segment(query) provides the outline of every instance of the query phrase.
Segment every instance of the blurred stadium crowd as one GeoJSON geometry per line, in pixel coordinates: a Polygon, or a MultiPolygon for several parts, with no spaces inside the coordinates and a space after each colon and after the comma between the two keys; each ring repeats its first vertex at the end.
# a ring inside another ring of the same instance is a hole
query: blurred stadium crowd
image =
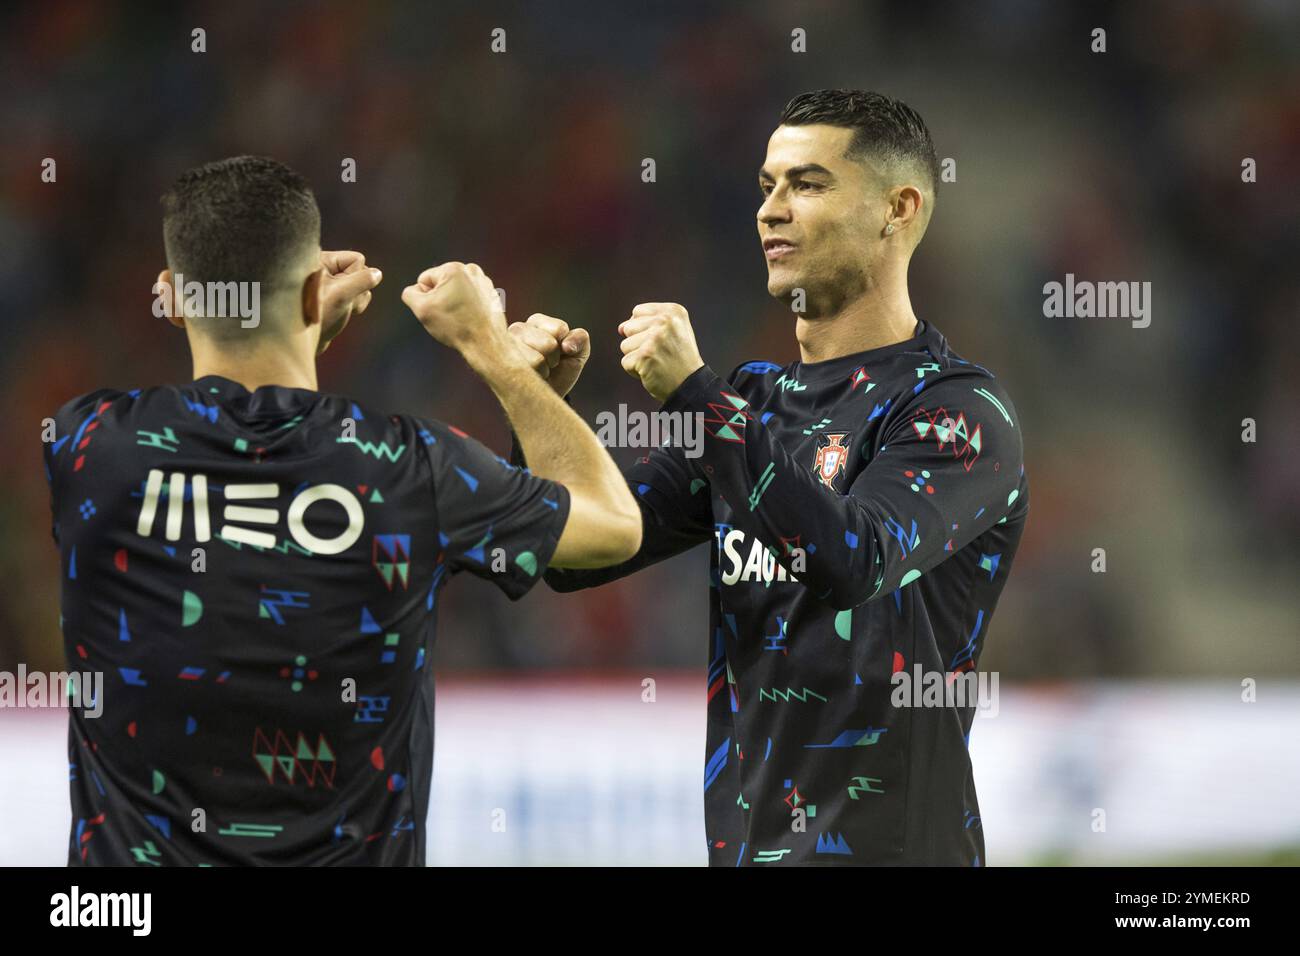
{"type": "MultiPolygon", "coordinates": [[[[399,301],[400,289],[424,267],[450,258],[478,262],[505,291],[512,320],[539,310],[592,330],[595,353],[573,401],[588,420],[621,402],[647,410],[653,403],[620,369],[616,325],[641,301],[679,301],[689,308],[705,359],[722,374],[746,359],[796,360],[792,315],[769,298],[754,223],[757,170],[780,108],[795,92],[834,85],[879,89],[914,105],[957,170],[911,269],[913,304],[961,353],[1004,379],[1022,418],[1032,502],[1028,530],[981,663],[1010,679],[1294,673],[1300,524],[1300,379],[1290,368],[1300,350],[1300,13],[1289,3],[1100,3],[1075,12],[1058,3],[764,3],[641,8],[634,25],[620,4],[238,6],[207,2],[141,14],[131,4],[49,3],[0,13],[4,140],[0,156],[0,476],[0,667],[59,667],[58,572],[40,453],[40,421],[68,398],[91,389],[190,379],[184,336],[151,314],[152,283],[163,262],[158,196],[184,168],[238,152],[274,155],[307,175],[322,205],[325,248],[360,248],[387,276],[370,309],[321,360],[321,389],[456,424],[505,454],[508,430],[487,389],[425,335],[399,301]],[[1152,281],[1152,323],[1044,317],[1042,285],[1069,274],[1093,280],[1152,281]],[[1095,26],[1107,28],[1107,53],[1089,52],[1095,26]],[[1258,183],[1241,182],[1242,158],[1257,160],[1258,183]],[[57,183],[40,181],[43,158],[57,159],[57,183]],[[791,52],[793,28],[807,30],[808,53],[791,52]],[[1258,442],[1241,442],[1244,417],[1258,422],[1258,442]],[[206,29],[206,53],[191,52],[192,28],[206,29]],[[506,52],[490,51],[493,28],[506,29],[506,52]],[[356,159],[357,182],[341,182],[343,159],[356,159]],[[1105,548],[1107,573],[1092,573],[1093,549],[1105,548]],[[640,178],[645,157],[656,160],[656,182],[640,178]]],[[[458,582],[441,608],[440,671],[701,669],[706,659],[707,550],[703,549],[599,591],[562,597],[541,586],[515,606],[481,581],[458,582]]]]}

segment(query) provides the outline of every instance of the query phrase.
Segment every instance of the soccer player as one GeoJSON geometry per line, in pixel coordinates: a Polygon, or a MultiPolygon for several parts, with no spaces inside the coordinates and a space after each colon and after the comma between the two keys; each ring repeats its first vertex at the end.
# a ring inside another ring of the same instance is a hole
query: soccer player
{"type": "MultiPolygon", "coordinates": [[[[1002,384],[986,369],[958,356],[934,323],[913,314],[906,281],[908,264],[933,215],[939,171],[931,136],[916,111],[876,92],[828,90],[799,95],[787,105],[759,173],[758,233],[768,266],[768,293],[791,304],[801,360],[788,365],[746,360],[723,380],[700,357],[686,308],[674,303],[643,303],[621,324],[623,365],[669,413],[700,414],[707,431],[701,456],[689,458],[681,447],[658,447],[625,472],[643,515],[643,545],[632,560],[601,570],[548,570],[546,581],[566,592],[608,582],[704,542],[711,542],[708,709],[704,788],[709,864],[982,864],[986,857],[968,745],[976,699],[942,693],[958,676],[974,672],[1027,519],[1028,498],[1019,417],[1002,384]]],[[[510,326],[559,394],[571,389],[589,352],[587,333],[545,316],[510,326]]]]}
{"type": "Polygon", "coordinates": [[[169,320],[187,333],[193,360],[193,382],[128,390],[100,389],[71,400],[58,411],[45,458],[62,571],[62,628],[70,670],[104,673],[100,717],[70,709],[71,865],[424,865],[433,747],[433,687],[430,670],[437,596],[450,577],[464,571],[491,581],[513,600],[524,595],[547,567],[589,568],[625,560],[640,544],[640,514],[616,466],[583,421],[533,372],[529,354],[509,335],[494,286],[477,266],[451,262],[425,272],[401,296],[431,336],[458,352],[499,398],[534,466],[530,475],[441,421],[381,411],[317,389],[315,357],[368,303],[381,275],[356,252],[321,252],[318,204],[302,177],[273,160],[238,156],[184,173],[163,200],[167,269],[158,277],[169,320]],[[257,306],[229,316],[221,300],[257,306]],[[223,297],[190,294],[214,283],[223,297]]]}

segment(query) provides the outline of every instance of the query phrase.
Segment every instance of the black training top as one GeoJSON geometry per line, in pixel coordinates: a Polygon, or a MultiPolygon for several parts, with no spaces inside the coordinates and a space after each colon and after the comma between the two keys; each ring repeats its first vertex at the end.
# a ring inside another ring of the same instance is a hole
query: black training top
{"type": "Polygon", "coordinates": [[[746,362],[724,382],[706,366],[689,376],[662,411],[701,415],[707,434],[695,459],[682,446],[657,448],[625,472],[644,514],[643,548],[623,565],[596,571],[550,570],[545,579],[558,591],[602,584],[706,541],[714,541],[711,563],[707,734],[703,792],[710,864],[821,863],[983,864],[984,846],[968,744],[976,702],[973,673],[1025,525],[1029,498],[1018,415],[1002,386],[989,371],[957,356],[937,329],[922,321],[909,341],[817,363],[746,362]],[[910,685],[894,684],[895,673],[909,677],[910,685]]]}
{"type": "Polygon", "coordinates": [[[55,438],[44,450],[62,571],[61,621],[69,671],[104,673],[101,716],[70,708],[71,865],[424,864],[433,746],[432,654],[437,593],[450,576],[462,570],[490,580],[515,600],[533,585],[551,557],[570,510],[567,489],[514,467],[462,432],[434,420],[378,413],[341,397],[273,385],[250,391],[223,377],[207,376],[187,385],[91,392],[65,404],[55,416],[55,438]]]}

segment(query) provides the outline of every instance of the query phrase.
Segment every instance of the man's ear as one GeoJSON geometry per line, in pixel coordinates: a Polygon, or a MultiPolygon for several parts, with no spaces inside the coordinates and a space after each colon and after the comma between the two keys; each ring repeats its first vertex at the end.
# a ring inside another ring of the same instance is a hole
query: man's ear
{"type": "Polygon", "coordinates": [[[163,303],[164,307],[163,314],[169,323],[178,328],[185,329],[182,290],[175,289],[173,272],[168,268],[164,268],[158,275],[155,287],[159,302],[163,303]],[[170,296],[170,303],[165,302],[164,296],[170,296]]]}
{"type": "Polygon", "coordinates": [[[925,218],[923,214],[923,208],[926,202],[925,196],[918,187],[911,185],[905,185],[900,187],[895,187],[891,192],[890,210],[897,228],[908,225],[914,221],[923,222],[925,218]]]}
{"type": "Polygon", "coordinates": [[[303,321],[305,326],[319,325],[321,321],[320,296],[320,290],[323,273],[323,266],[309,274],[304,282],[302,294],[303,321]]]}

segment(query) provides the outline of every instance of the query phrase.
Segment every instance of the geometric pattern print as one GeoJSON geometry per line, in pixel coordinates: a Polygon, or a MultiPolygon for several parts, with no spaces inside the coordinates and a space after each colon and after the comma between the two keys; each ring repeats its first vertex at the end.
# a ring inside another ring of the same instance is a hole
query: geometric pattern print
{"type": "MultiPolygon", "coordinates": [[[[735,679],[730,667],[726,654],[723,630],[720,626],[715,630],[713,654],[709,663],[707,679],[707,702],[711,702],[716,695],[725,687],[729,693],[731,713],[739,712],[739,704],[735,679]]],[[[732,628],[734,633],[734,616],[728,614],[732,628]]]]}
{"type": "MultiPolygon", "coordinates": [[[[210,390],[220,401],[159,388],[160,397],[116,436],[108,413],[122,408],[122,397],[71,404],[58,418],[58,437],[47,451],[46,472],[53,486],[66,479],[50,500],[55,520],[80,513],[76,536],[62,535],[68,652],[94,661],[95,639],[124,656],[110,670],[181,718],[174,722],[129,721],[121,734],[105,734],[95,748],[106,767],[150,751],[197,766],[214,761],[203,804],[223,818],[209,835],[245,864],[285,831],[310,821],[301,800],[304,791],[334,801],[330,824],[346,812],[349,863],[378,860],[365,844],[384,834],[424,836],[414,822],[361,793],[377,781],[391,793],[407,788],[416,814],[427,812],[428,794],[412,791],[408,773],[336,779],[340,764],[355,770],[386,748],[404,751],[413,732],[433,733],[419,709],[401,706],[419,680],[393,671],[421,669],[425,654],[414,634],[423,621],[431,644],[433,628],[412,562],[413,535],[402,530],[438,511],[462,515],[476,490],[476,511],[489,518],[487,535],[466,555],[482,564],[486,544],[509,546],[514,555],[507,577],[516,589],[543,573],[542,544],[553,536],[560,502],[545,498],[524,510],[514,494],[542,490],[538,483],[472,474],[479,449],[442,448],[432,461],[460,475],[433,487],[431,472],[404,453],[435,443],[430,429],[416,429],[423,442],[337,440],[315,411],[292,420],[320,427],[300,429],[289,451],[311,453],[280,474],[311,477],[300,486],[252,467],[226,434],[206,441],[209,428],[240,423],[246,389],[217,380],[210,390]],[[358,546],[360,573],[322,578],[321,562],[277,561],[275,571],[236,574],[242,563],[227,563],[205,583],[202,597],[162,582],[184,564],[182,541],[218,539],[228,548],[329,557],[304,531],[303,514],[323,488],[333,495],[358,546]],[[227,664],[248,664],[226,670],[179,642],[163,642],[150,669],[132,659],[145,635],[209,620],[219,607],[249,623],[245,643],[232,633],[227,664]],[[180,747],[203,731],[203,713],[182,700],[209,692],[219,708],[222,685],[242,682],[259,704],[207,725],[247,755],[227,762],[180,747]],[[334,604],[351,609],[340,640],[311,651],[264,654],[265,630],[305,637],[334,604]],[[316,692],[340,657],[383,683],[335,716],[316,692]],[[85,610],[88,599],[106,605],[103,626],[85,610]],[[230,533],[230,526],[265,525],[266,535],[230,533]],[[363,528],[361,507],[388,516],[363,528]],[[371,573],[365,574],[364,532],[372,537],[371,573]],[[240,806],[259,823],[236,823],[229,817],[240,806]],[[116,531],[139,535],[129,542],[115,540],[116,531]],[[350,478],[327,473],[337,461],[350,478]],[[138,513],[147,507],[146,527],[141,533],[138,513]],[[364,659],[349,659],[358,642],[364,659]],[[331,477],[343,484],[322,485],[317,480],[331,477]],[[305,716],[300,723],[273,715],[305,716]],[[221,509],[241,508],[238,518],[221,509]]],[[[181,836],[175,817],[142,814],[83,763],[70,764],[73,835],[70,862],[165,863],[170,839],[181,836]]],[[[320,843],[296,839],[279,859],[317,854],[320,843]]],[[[272,385],[268,405],[298,407],[300,399],[272,385]]],[[[429,598],[450,569],[439,551],[429,598]]],[[[415,840],[410,851],[382,851],[384,861],[413,862],[415,840]]],[[[151,793],[163,795],[170,781],[154,769],[151,793]]],[[[435,517],[427,530],[447,544],[435,517]]]]}
{"type": "Polygon", "coordinates": [[[375,534],[372,545],[372,564],[383,580],[388,590],[392,592],[395,582],[400,582],[402,590],[406,590],[409,582],[410,558],[410,534],[375,534]]]}
{"type": "Polygon", "coordinates": [[[744,444],[744,422],[753,420],[753,415],[747,410],[748,402],[739,396],[722,390],[719,395],[726,401],[726,405],[708,401],[707,406],[711,414],[704,416],[704,423],[710,427],[709,431],[714,437],[733,443],[744,444]]]}
{"type": "MultiPolygon", "coordinates": [[[[81,453],[76,457],[73,468],[74,472],[82,469],[85,463],[85,451],[91,440],[91,435],[99,426],[98,418],[113,402],[104,399],[88,418],[82,422],[72,440],[73,447],[76,451],[81,453]]],[[[66,437],[55,444],[53,451],[57,453],[66,437]]]]}
{"type": "Polygon", "coordinates": [[[268,783],[274,783],[277,769],[288,783],[293,784],[304,779],[309,787],[315,787],[318,776],[329,790],[333,788],[336,765],[334,754],[323,734],[319,734],[315,751],[299,731],[295,745],[281,729],[275,729],[273,743],[259,726],[255,731],[252,754],[266,777],[268,783]]]}
{"type": "MultiPolygon", "coordinates": [[[[1007,456],[999,469],[973,469],[983,453],[982,423],[1011,428],[1012,407],[992,382],[976,381],[954,392],[931,393],[950,360],[936,345],[933,362],[843,366],[842,376],[774,383],[775,370],[761,387],[738,380],[756,425],[733,423],[719,385],[689,403],[691,412],[703,412],[713,432],[722,424],[743,433],[744,445],[705,442],[703,460],[712,492],[712,520],[720,528],[759,526],[788,550],[804,540],[835,543],[834,552],[866,562],[846,575],[848,561],[826,562],[800,578],[819,579],[808,593],[711,586],[707,745],[704,751],[705,824],[711,865],[881,861],[983,860],[983,839],[968,775],[953,756],[967,749],[965,728],[943,708],[916,709],[886,732],[883,716],[893,709],[869,667],[880,664],[879,675],[904,671],[902,648],[933,661],[949,682],[977,668],[990,622],[991,606],[1007,577],[1015,548],[1013,540],[988,536],[975,568],[946,559],[927,573],[933,583],[922,593],[905,587],[923,576],[916,564],[923,542],[937,549],[982,507],[1006,496],[1007,456]],[[903,457],[898,467],[885,466],[871,492],[870,516],[875,540],[845,523],[842,498],[812,493],[812,489],[845,483],[869,456],[873,446],[837,430],[887,427],[903,457]],[[845,612],[838,601],[806,600],[839,580],[859,604],[873,583],[880,604],[845,612]],[[774,511],[775,480],[789,465],[799,469],[807,495],[786,494],[774,511]],[[891,776],[882,750],[920,782],[911,795],[883,785],[891,776]],[[840,645],[848,681],[825,681],[827,641],[840,645]],[[883,653],[857,655],[861,616],[868,617],[883,653]],[[946,756],[941,764],[907,755],[921,738],[946,756]],[[901,836],[913,826],[926,831],[926,846],[900,848],[901,836]],[[784,830],[796,808],[807,815],[807,832],[784,830]],[[948,520],[920,529],[937,508],[918,503],[942,502],[948,520]],[[801,652],[786,632],[810,635],[801,652]],[[760,492],[769,510],[759,522],[755,500],[760,492]],[[774,457],[772,444],[797,454],[774,457]],[[739,705],[729,709],[733,679],[739,705]],[[899,414],[904,432],[887,423],[899,414]],[[845,721],[850,703],[858,717],[845,721]]],[[[710,562],[718,582],[728,561],[721,547],[710,562]]]]}
{"type": "Polygon", "coordinates": [[[959,412],[955,421],[945,407],[941,406],[932,413],[924,408],[918,410],[911,423],[916,434],[922,441],[932,436],[940,449],[951,442],[953,457],[961,459],[965,470],[969,472],[980,456],[982,440],[982,427],[978,422],[973,432],[969,431],[964,412],[959,412]]]}

